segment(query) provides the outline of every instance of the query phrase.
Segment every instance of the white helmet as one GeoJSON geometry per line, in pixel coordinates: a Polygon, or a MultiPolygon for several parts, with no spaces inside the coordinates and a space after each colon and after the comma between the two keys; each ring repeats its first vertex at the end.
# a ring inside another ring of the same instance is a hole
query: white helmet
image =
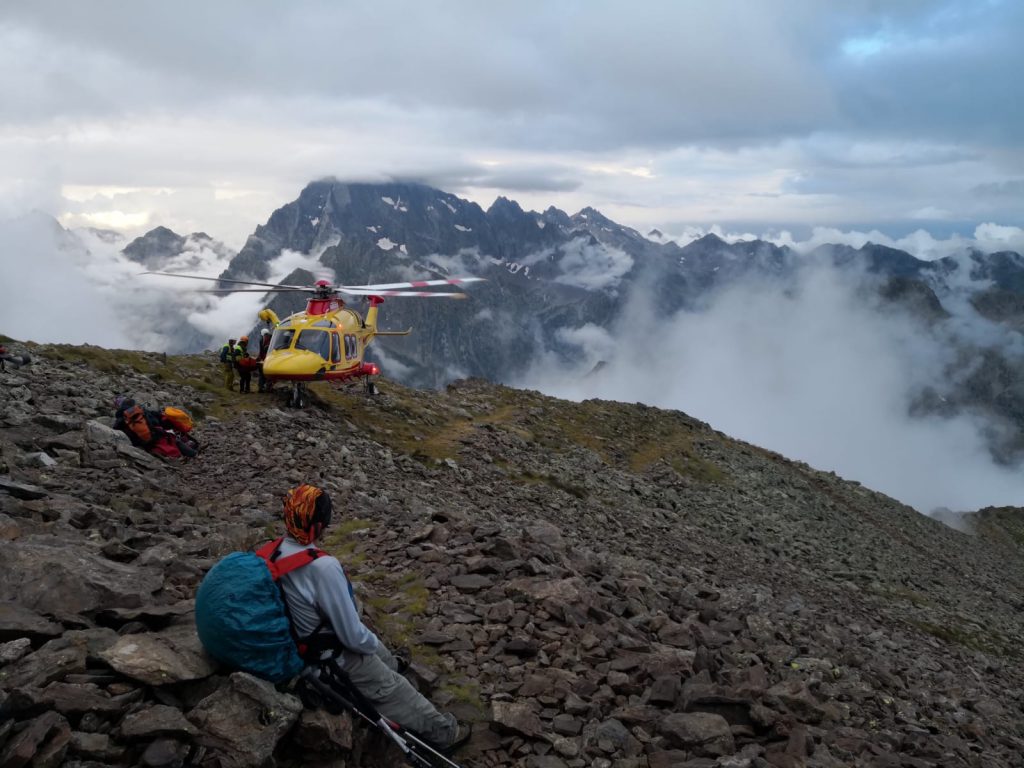
{"type": "Polygon", "coordinates": [[[261,330],[261,335],[267,336],[271,333],[269,329],[265,328],[261,330]]]}

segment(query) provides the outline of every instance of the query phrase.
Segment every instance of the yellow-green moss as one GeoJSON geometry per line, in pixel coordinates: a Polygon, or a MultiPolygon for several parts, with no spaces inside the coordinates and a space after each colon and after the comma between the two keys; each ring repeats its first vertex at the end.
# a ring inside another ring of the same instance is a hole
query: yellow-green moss
{"type": "Polygon", "coordinates": [[[921,620],[909,620],[910,624],[919,630],[947,642],[973,650],[1000,656],[1006,656],[1016,658],[1020,656],[1020,651],[1004,637],[994,631],[976,631],[951,623],[940,624],[921,620]]]}

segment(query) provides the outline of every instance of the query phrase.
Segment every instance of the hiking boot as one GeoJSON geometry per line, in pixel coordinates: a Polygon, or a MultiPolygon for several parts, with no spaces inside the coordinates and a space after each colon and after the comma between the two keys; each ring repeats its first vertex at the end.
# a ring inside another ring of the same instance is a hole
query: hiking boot
{"type": "Polygon", "coordinates": [[[450,744],[441,750],[439,750],[442,754],[449,757],[455,754],[458,750],[466,745],[470,740],[473,734],[471,724],[467,723],[459,722],[455,740],[450,744]]]}
{"type": "Polygon", "coordinates": [[[396,661],[396,671],[400,674],[404,674],[409,668],[411,664],[411,652],[409,648],[404,646],[397,649],[392,653],[396,661]]]}

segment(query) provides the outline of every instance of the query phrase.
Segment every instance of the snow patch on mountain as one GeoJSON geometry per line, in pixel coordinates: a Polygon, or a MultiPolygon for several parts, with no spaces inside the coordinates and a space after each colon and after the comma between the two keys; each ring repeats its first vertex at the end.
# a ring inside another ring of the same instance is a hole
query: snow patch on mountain
{"type": "Polygon", "coordinates": [[[401,198],[396,201],[396,200],[388,196],[381,196],[381,200],[397,211],[402,212],[408,212],[408,207],[402,203],[401,198]]]}

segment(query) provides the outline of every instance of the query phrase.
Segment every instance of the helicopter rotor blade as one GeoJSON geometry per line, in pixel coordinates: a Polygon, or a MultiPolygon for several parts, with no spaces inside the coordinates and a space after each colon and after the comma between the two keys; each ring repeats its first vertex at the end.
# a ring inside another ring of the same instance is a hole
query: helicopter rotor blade
{"type": "Polygon", "coordinates": [[[289,287],[283,287],[281,288],[245,288],[223,289],[194,289],[189,292],[195,293],[218,294],[226,294],[246,292],[250,292],[263,294],[268,293],[312,293],[313,291],[309,289],[305,289],[289,287]]]}
{"type": "Polygon", "coordinates": [[[264,286],[270,288],[284,288],[300,290],[313,290],[312,288],[303,286],[282,285],[251,281],[246,281],[223,278],[215,278],[175,273],[171,273],[152,271],[142,272],[143,275],[155,275],[176,277],[224,283],[255,286],[264,286]]]}
{"type": "Polygon", "coordinates": [[[463,299],[468,297],[466,293],[456,292],[402,291],[351,289],[347,289],[337,288],[339,292],[349,295],[364,296],[399,297],[439,297],[463,299]]]}
{"type": "Polygon", "coordinates": [[[345,285],[337,286],[337,290],[368,290],[380,292],[380,291],[419,288],[446,285],[458,285],[476,282],[486,281],[486,278],[474,277],[468,277],[464,278],[440,279],[420,281],[415,281],[384,284],[359,285],[349,286],[345,285]]]}

